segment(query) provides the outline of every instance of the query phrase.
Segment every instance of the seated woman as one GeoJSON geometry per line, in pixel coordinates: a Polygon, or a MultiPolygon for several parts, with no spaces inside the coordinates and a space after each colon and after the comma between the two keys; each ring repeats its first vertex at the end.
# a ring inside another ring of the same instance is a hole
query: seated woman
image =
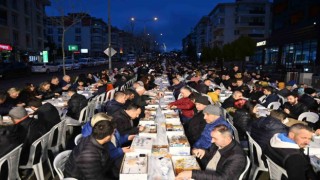
{"type": "Polygon", "coordinates": [[[38,91],[39,95],[43,96],[42,97],[42,100],[44,100],[52,98],[56,96],[57,96],[61,95],[58,93],[54,93],[56,92],[51,91],[50,87],[51,85],[49,82],[45,81],[46,82],[42,82],[39,87],[38,91]]]}
{"type": "Polygon", "coordinates": [[[20,99],[23,103],[28,104],[29,101],[33,99],[41,99],[42,97],[42,95],[39,95],[37,91],[35,86],[31,83],[26,83],[26,85],[22,91],[21,91],[20,95],[20,99]]]}

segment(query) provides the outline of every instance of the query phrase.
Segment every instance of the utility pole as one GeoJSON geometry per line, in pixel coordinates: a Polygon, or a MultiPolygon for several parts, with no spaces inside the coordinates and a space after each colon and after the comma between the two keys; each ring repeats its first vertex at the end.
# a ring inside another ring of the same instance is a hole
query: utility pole
{"type": "Polygon", "coordinates": [[[110,13],[111,9],[110,7],[111,5],[111,0],[108,0],[108,43],[109,53],[108,51],[109,57],[109,70],[110,74],[112,71],[112,67],[111,54],[111,11],[110,13]]]}

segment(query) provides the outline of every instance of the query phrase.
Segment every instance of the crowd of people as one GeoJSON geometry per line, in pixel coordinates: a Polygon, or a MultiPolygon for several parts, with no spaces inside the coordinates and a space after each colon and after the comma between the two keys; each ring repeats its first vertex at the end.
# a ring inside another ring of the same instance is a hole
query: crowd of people
{"type": "MultiPolygon", "coordinates": [[[[77,93],[77,90],[83,90],[89,86],[94,84],[95,91],[94,96],[107,92],[114,88],[120,87],[137,74],[137,80],[130,88],[123,91],[117,91],[113,99],[103,104],[96,114],[82,128],[82,138],[79,144],[75,146],[65,166],[64,176],[80,179],[118,179],[121,163],[125,153],[133,151],[130,147],[131,141],[146,127],[138,125],[139,119],[150,116],[150,112],[144,108],[163,96],[163,92],[155,82],[155,77],[166,74],[171,85],[167,88],[172,91],[176,100],[166,107],[179,110],[182,124],[192,149],[191,153],[197,157],[201,170],[184,171],[178,174],[176,179],[238,179],[246,165],[246,154],[243,149],[249,141],[245,132],[249,132],[252,137],[261,147],[264,153],[287,171],[288,179],[311,180],[319,179],[319,174],[313,171],[309,158],[302,150],[310,143],[313,133],[320,135],[319,122],[314,123],[308,122],[294,124],[290,127],[285,124],[285,118],[291,118],[297,120],[300,114],[307,112],[319,113],[319,104],[318,95],[315,89],[304,84],[297,84],[293,81],[285,82],[252,72],[241,72],[237,65],[228,71],[220,71],[209,65],[194,64],[190,62],[179,62],[167,59],[163,61],[157,61],[151,64],[143,64],[135,69],[123,68],[110,77],[106,71],[96,74],[79,75],[72,84],[71,79],[68,75],[63,77],[61,83],[57,77],[53,77],[50,81],[41,83],[37,89],[31,82],[21,91],[16,88],[11,88],[5,92],[0,92],[0,115],[9,115],[13,121],[13,125],[0,126],[0,156],[2,156],[19,144],[24,143],[24,150],[28,150],[29,145],[60,121],[60,117],[56,108],[49,103],[42,104],[41,101],[59,96],[66,92],[70,98],[67,103],[68,111],[67,116],[73,119],[78,120],[81,109],[87,105],[88,101],[83,95],[77,93]],[[271,110],[270,115],[260,116],[257,107],[262,106],[267,109],[272,102],[280,102],[281,106],[276,110],[271,110]],[[233,124],[239,133],[240,143],[234,139],[234,133],[227,119],[233,116],[233,124]],[[222,102],[221,97],[229,92],[233,94],[222,102]],[[29,107],[35,111],[31,115],[26,112],[25,107],[29,107]]],[[[26,163],[21,158],[20,164],[26,163]]]]}

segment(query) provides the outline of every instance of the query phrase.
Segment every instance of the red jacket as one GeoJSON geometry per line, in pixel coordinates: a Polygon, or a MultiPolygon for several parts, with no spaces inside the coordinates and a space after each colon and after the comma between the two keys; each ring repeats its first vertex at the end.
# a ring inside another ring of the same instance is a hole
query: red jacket
{"type": "Polygon", "coordinates": [[[177,106],[178,109],[181,109],[182,113],[182,115],[188,118],[192,118],[194,115],[194,111],[193,109],[195,105],[189,98],[183,98],[176,100],[176,101],[169,104],[170,108],[172,106],[177,106]]]}

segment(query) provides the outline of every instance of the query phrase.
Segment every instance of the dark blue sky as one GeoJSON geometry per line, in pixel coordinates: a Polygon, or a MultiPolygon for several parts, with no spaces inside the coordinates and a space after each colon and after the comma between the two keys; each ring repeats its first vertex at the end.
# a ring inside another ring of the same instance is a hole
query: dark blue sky
{"type": "MultiPolygon", "coordinates": [[[[214,8],[217,3],[226,2],[234,2],[234,0],[222,0],[218,1],[210,0],[111,0],[111,23],[112,25],[124,30],[131,31],[130,17],[134,17],[138,20],[134,25],[134,30],[136,33],[141,32],[142,34],[144,27],[144,20],[150,20],[146,22],[146,31],[156,38],[161,44],[165,43],[168,50],[177,49],[181,49],[182,38],[186,36],[196,24],[202,16],[207,15],[214,8]],[[157,22],[150,21],[154,17],[160,18],[157,22]],[[163,32],[163,36],[159,35],[163,32]]],[[[87,12],[92,16],[99,18],[103,18],[107,23],[108,7],[108,0],[52,0],[52,6],[47,9],[48,15],[57,14],[56,12],[57,7],[64,7],[66,12],[73,12],[82,11],[87,12]],[[62,6],[62,1],[64,5],[62,6]]]]}

